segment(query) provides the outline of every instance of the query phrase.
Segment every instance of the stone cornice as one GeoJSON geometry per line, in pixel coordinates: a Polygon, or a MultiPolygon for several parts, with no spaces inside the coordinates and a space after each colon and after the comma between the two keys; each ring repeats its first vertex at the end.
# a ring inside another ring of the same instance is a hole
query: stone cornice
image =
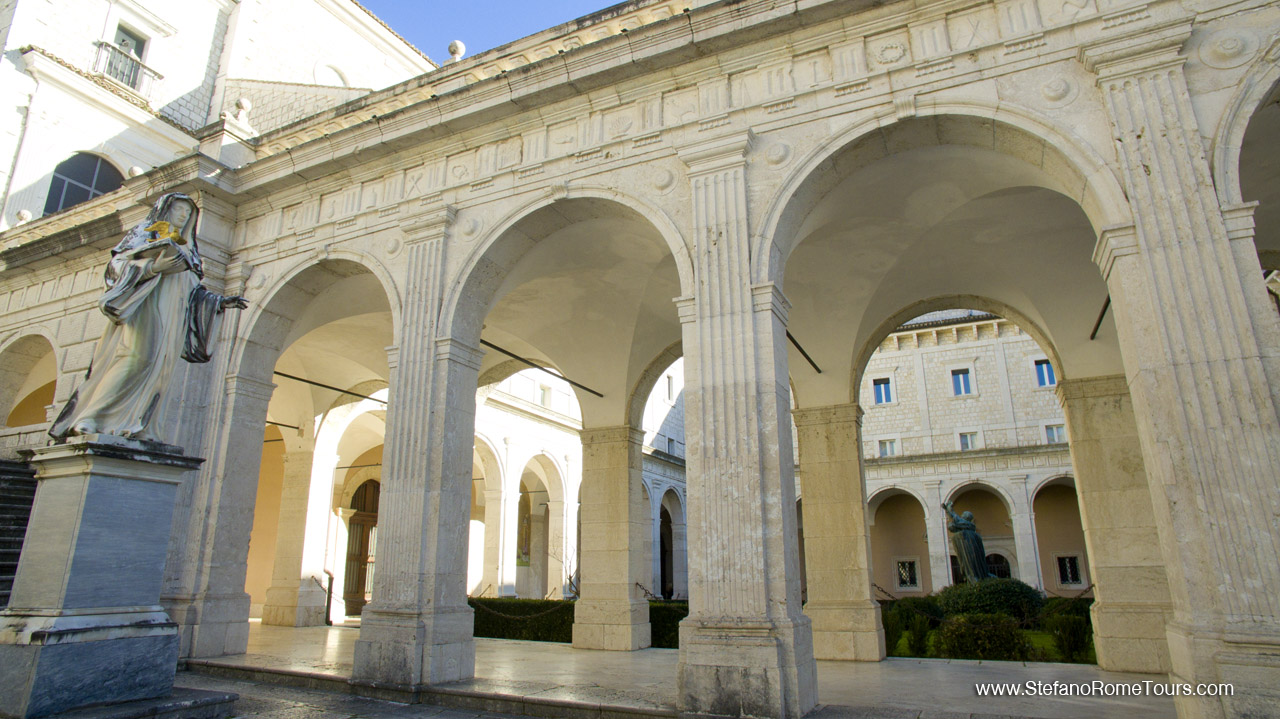
{"type": "Polygon", "coordinates": [[[642,445],[644,436],[643,430],[624,425],[604,428],[584,428],[579,433],[580,439],[585,449],[588,445],[621,442],[627,442],[637,445],[642,445]]]}
{"type": "Polygon", "coordinates": [[[1117,258],[1139,253],[1139,246],[1136,228],[1133,224],[1106,228],[1101,232],[1097,241],[1093,255],[1093,261],[1100,268],[1104,281],[1108,280],[1117,258]]]}
{"type": "MultiPolygon", "coordinates": [[[[1170,65],[1181,64],[1184,60],[1178,55],[1192,31],[1192,18],[1181,17],[1151,25],[1136,25],[1133,32],[1083,45],[1079,51],[1079,59],[1088,70],[1097,74],[1100,81],[1104,81],[1148,71],[1170,65]]],[[[1146,4],[1123,12],[1146,11],[1146,4]]]]}

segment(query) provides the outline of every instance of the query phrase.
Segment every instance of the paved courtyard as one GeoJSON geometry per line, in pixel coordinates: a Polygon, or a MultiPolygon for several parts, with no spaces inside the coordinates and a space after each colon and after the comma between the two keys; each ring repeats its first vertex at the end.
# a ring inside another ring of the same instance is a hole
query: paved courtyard
{"type": "MultiPolygon", "coordinates": [[[[1162,679],[1153,675],[1124,674],[1101,671],[1094,666],[1042,663],[957,661],[930,659],[892,659],[876,663],[818,661],[820,706],[813,716],[831,719],[850,717],[909,717],[1012,716],[1051,719],[1083,717],[1135,719],[1162,719],[1174,717],[1173,702],[1165,697],[980,697],[974,687],[981,682],[1131,683],[1162,679]]],[[[561,644],[477,638],[476,679],[447,686],[471,696],[558,702],[669,715],[674,714],[678,652],[671,649],[649,649],[636,652],[586,651],[561,644]]],[[[252,623],[247,654],[191,663],[193,671],[179,674],[179,684],[196,688],[217,688],[242,694],[236,715],[277,717],[314,716],[288,704],[315,708],[318,716],[478,716],[499,716],[494,714],[448,713],[438,707],[404,705],[320,692],[310,704],[314,691],[296,695],[259,683],[237,682],[241,688],[203,683],[228,680],[202,676],[198,672],[230,670],[259,682],[310,677],[337,687],[350,676],[353,648],[359,630],[349,627],[283,628],[252,623]]]]}

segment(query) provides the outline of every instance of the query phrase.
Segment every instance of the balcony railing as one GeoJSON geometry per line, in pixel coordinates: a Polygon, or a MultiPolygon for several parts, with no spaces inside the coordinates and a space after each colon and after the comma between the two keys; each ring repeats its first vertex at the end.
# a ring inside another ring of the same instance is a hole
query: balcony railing
{"type": "Polygon", "coordinates": [[[98,49],[95,71],[101,75],[127,87],[147,99],[162,77],[131,54],[116,46],[99,40],[96,44],[98,49]]]}

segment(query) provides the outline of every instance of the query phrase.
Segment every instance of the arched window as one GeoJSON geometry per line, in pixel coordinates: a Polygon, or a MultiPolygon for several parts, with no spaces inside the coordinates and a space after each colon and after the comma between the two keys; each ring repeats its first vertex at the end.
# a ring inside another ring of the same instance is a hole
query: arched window
{"type": "Polygon", "coordinates": [[[43,214],[48,215],[76,205],[119,188],[123,182],[123,176],[107,161],[95,155],[87,153],[78,153],[56,166],[43,214]]]}

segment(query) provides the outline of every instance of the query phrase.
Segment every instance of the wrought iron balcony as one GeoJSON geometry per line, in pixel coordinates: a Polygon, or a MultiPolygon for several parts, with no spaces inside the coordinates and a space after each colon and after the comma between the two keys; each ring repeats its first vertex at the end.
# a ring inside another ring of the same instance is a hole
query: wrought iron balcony
{"type": "Polygon", "coordinates": [[[163,77],[126,51],[110,43],[97,41],[98,52],[95,67],[95,72],[120,84],[147,98],[163,77]]]}

